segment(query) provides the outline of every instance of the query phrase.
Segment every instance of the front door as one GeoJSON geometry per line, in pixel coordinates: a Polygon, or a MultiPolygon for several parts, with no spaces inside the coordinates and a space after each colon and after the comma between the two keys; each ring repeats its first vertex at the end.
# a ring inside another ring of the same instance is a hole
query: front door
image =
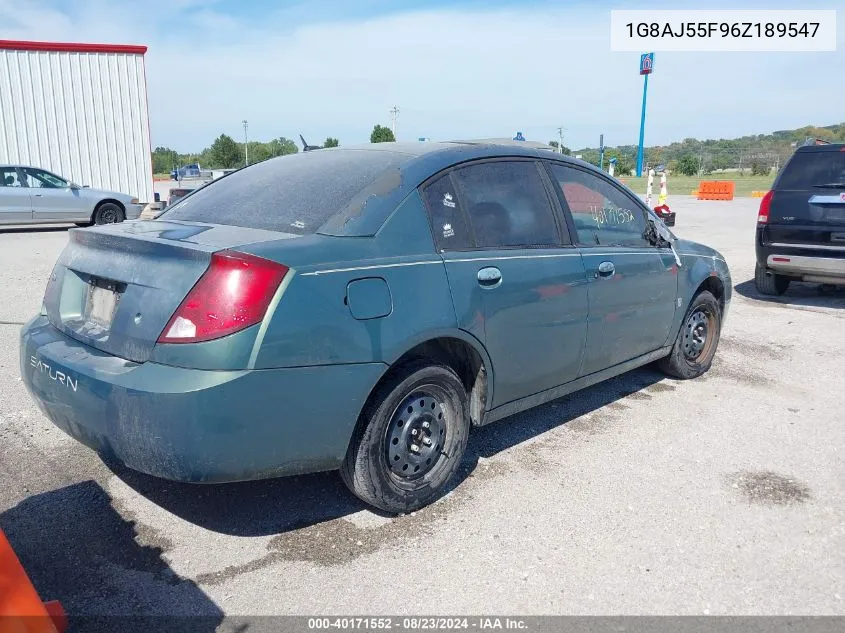
{"type": "Polygon", "coordinates": [[[531,160],[496,160],[463,166],[433,182],[424,191],[435,237],[446,267],[459,325],[483,341],[492,360],[493,407],[558,386],[577,377],[586,337],[587,281],[579,251],[571,245],[566,227],[560,223],[538,164],[531,160]]]}
{"type": "Polygon", "coordinates": [[[0,224],[29,223],[32,219],[32,209],[29,190],[24,179],[15,167],[0,167],[0,224]]]}
{"type": "Polygon", "coordinates": [[[87,219],[89,212],[84,208],[85,202],[80,199],[79,190],[70,187],[69,182],[49,172],[40,169],[30,168],[22,168],[26,179],[32,199],[33,211],[33,216],[36,221],[52,221],[63,222],[87,219]]]}
{"type": "Polygon", "coordinates": [[[569,213],[589,281],[589,316],[586,351],[580,375],[591,374],[658,349],[664,345],[675,317],[678,276],[676,261],[671,249],[658,249],[646,239],[647,215],[641,204],[608,178],[574,166],[552,163],[550,170],[569,213]]]}

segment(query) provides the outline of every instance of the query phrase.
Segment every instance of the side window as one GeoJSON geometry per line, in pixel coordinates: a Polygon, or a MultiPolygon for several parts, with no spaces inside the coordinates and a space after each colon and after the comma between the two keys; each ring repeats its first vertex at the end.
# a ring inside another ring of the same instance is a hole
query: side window
{"type": "Polygon", "coordinates": [[[645,214],[626,194],[604,179],[581,170],[560,165],[555,163],[551,168],[555,180],[559,185],[573,218],[577,232],[579,243],[591,246],[615,246],[648,247],[652,245],[643,237],[647,227],[645,214]]]}
{"type": "Polygon", "coordinates": [[[452,251],[465,249],[473,244],[469,234],[465,219],[449,174],[446,174],[425,187],[422,196],[429,211],[434,238],[438,251],[452,251]]]}
{"type": "Polygon", "coordinates": [[[559,245],[560,239],[548,196],[536,164],[530,161],[496,161],[472,165],[455,170],[454,176],[467,207],[466,211],[474,232],[477,246],[490,248],[505,247],[559,245]]]}
{"type": "Polygon", "coordinates": [[[16,168],[12,167],[4,167],[0,169],[0,187],[23,187],[26,185],[19,178],[16,168]]]}
{"type": "Polygon", "coordinates": [[[63,188],[68,186],[67,182],[47,172],[40,170],[28,168],[24,169],[27,179],[28,186],[32,188],[63,188]]]}

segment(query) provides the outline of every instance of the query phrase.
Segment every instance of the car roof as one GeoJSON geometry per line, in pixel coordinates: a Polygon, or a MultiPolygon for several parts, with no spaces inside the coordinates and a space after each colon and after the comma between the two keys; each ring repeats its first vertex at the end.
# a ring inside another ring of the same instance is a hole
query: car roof
{"type": "Polygon", "coordinates": [[[585,161],[560,154],[547,144],[529,141],[513,141],[509,139],[478,139],[469,140],[430,142],[389,142],[346,146],[316,150],[322,152],[359,152],[363,151],[391,152],[407,156],[407,160],[402,162],[400,168],[408,177],[419,178],[420,182],[440,171],[462,162],[485,158],[510,157],[521,157],[551,159],[596,168],[585,161]]]}
{"type": "Polygon", "coordinates": [[[825,143],[827,144],[811,145],[806,145],[796,148],[796,153],[821,152],[834,152],[845,151],[845,143],[825,143]]]}

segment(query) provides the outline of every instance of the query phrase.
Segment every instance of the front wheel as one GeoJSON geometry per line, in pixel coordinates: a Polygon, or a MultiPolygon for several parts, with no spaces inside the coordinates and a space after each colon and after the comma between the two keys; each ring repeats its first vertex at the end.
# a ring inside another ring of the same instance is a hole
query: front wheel
{"type": "Polygon", "coordinates": [[[708,291],[702,291],[692,301],[683,321],[670,355],[658,362],[659,368],[669,375],[681,379],[688,379],[697,377],[709,370],[716,352],[720,336],[722,316],[720,302],[708,291]]]}
{"type": "Polygon", "coordinates": [[[94,213],[93,220],[95,224],[99,225],[122,222],[125,218],[124,211],[119,205],[109,202],[104,202],[98,206],[94,213]]]}
{"type": "Polygon", "coordinates": [[[428,361],[418,361],[399,370],[379,387],[363,411],[340,472],[344,481],[353,493],[365,502],[390,513],[410,512],[430,503],[442,494],[457,471],[466,448],[470,424],[468,397],[463,384],[451,368],[428,361]]]}

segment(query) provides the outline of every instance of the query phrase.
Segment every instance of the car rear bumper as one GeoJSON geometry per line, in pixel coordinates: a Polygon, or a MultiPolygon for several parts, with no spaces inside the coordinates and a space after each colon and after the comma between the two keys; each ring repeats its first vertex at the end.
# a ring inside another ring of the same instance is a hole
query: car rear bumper
{"type": "Polygon", "coordinates": [[[845,284],[845,258],[840,258],[776,254],[769,254],[766,260],[766,267],[776,273],[800,278],[809,282],[845,284]]]}
{"type": "Polygon", "coordinates": [[[152,363],[135,363],[98,351],[62,334],[43,316],[38,316],[21,328],[20,365],[23,382],[43,412],[56,426],[87,446],[138,471],[173,480],[196,482],[236,481],[334,469],[340,465],[366,397],[386,367],[379,363],[262,370],[220,371],[195,370],[152,363]]]}

